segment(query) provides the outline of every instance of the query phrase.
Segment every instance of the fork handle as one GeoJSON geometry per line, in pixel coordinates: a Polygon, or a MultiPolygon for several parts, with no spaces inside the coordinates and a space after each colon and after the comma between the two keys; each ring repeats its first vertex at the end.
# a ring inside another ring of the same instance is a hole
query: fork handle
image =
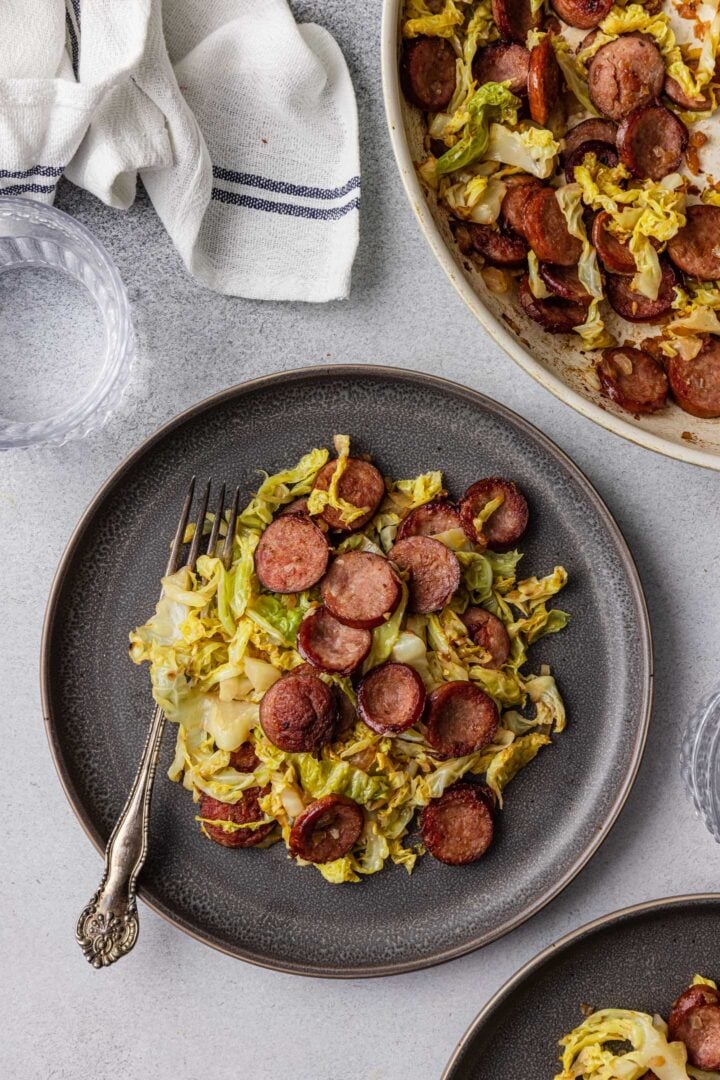
{"type": "Polygon", "coordinates": [[[105,856],[105,869],[99,888],[82,912],[77,924],[76,938],[87,960],[96,968],[109,966],[132,949],[137,939],[139,927],[136,899],[136,880],[146,858],[148,843],[150,802],[165,722],[164,712],[158,705],[154,713],[139,766],[126,803],[107,844],[105,856]]]}

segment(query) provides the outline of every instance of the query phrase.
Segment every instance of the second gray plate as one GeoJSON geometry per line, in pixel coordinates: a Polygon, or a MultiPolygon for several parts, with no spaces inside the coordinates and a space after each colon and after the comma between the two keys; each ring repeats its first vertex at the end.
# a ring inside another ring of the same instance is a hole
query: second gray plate
{"type": "MultiPolygon", "coordinates": [[[[468,868],[450,868],[426,857],[411,876],[395,867],[354,885],[330,886],[313,869],[297,869],[280,844],[267,851],[233,851],[208,843],[199,833],[188,793],[164,778],[174,739],[169,730],[153,801],[150,856],[142,877],[141,897],[158,912],[207,943],[249,961],[296,973],[342,977],[378,975],[415,969],[455,957],[495,939],[538,911],[576,875],[606,836],[632,785],[645,741],[651,698],[652,658],[646,608],[636,570],[620,532],[594,489],[567,457],[534,428],[502,406],[466,388],[413,372],[363,366],[307,369],[266,378],[228,390],[176,418],[143,445],[110,477],[85,513],[63,557],[49,601],[43,645],[43,702],[51,747],[69,800],[96,846],[102,847],[126,797],[141,751],[151,708],[147,671],[134,668],[127,658],[128,631],[152,613],[177,511],[192,472],[253,491],[260,467],[275,472],[313,446],[330,445],[334,432],[350,433],[355,450],[371,453],[382,471],[398,477],[440,467],[454,496],[483,474],[514,477],[528,496],[533,522],[523,542],[523,574],[544,573],[563,563],[571,577],[561,603],[572,615],[571,628],[534,646],[530,665],[551,664],[568,706],[569,727],[508,789],[497,842],[486,858],[468,868]]],[[[78,889],[81,902],[94,881],[78,889]]]]}

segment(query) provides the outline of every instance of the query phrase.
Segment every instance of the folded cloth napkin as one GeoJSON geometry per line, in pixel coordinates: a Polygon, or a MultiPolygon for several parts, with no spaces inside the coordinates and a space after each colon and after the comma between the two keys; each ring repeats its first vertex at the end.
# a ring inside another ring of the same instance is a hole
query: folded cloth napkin
{"type": "Polygon", "coordinates": [[[158,214],[192,275],[219,292],[261,299],[323,301],[347,296],[357,243],[360,184],[356,105],[351,79],[339,47],[323,27],[295,22],[286,0],[122,0],[13,0],[5,0],[0,48],[0,195],[17,194],[52,201],[61,174],[114,207],[127,208],[134,201],[138,172],[158,214]]]}

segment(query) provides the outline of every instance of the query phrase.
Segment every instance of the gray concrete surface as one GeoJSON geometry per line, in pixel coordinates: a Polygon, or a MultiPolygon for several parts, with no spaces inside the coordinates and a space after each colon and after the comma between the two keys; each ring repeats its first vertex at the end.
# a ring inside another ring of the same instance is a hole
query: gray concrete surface
{"type": "MultiPolygon", "coordinates": [[[[104,431],[58,450],[13,453],[0,457],[0,545],[4,573],[0,589],[1,753],[5,808],[0,836],[0,1075],[13,1080],[175,1080],[255,1078],[259,1080],[429,1080],[437,1078],[457,1039],[496,987],[539,949],[582,922],[629,903],[664,895],[720,889],[720,851],[690,810],[678,772],[679,740],[689,712],[718,682],[720,585],[718,543],[720,476],[639,450],[594,426],[542,390],[494,346],[456,296],[421,237],[395,171],[384,123],[379,72],[379,0],[366,5],[307,1],[296,8],[305,19],[319,14],[343,46],[353,73],[362,117],[362,236],[350,301],[320,306],[250,302],[216,296],[190,280],[147,201],[142,196],[126,215],[110,210],[65,184],[57,203],[89,226],[109,248],[128,286],[138,338],[138,355],[130,391],[104,431]],[[589,475],[615,514],[637,560],[649,601],[656,647],[656,700],[646,758],[628,804],[600,853],[559,899],[522,929],[484,950],[440,968],[392,979],[341,983],[299,979],[260,970],[215,953],[143,910],[141,940],[132,957],[102,975],[88,968],[72,939],[76,915],[98,879],[99,860],[62,795],[47,748],[40,708],[37,668],[42,615],[54,568],[77,518],[101,482],[127,452],[173,414],[213,391],[263,373],[325,361],[395,364],[438,373],[470,385],[508,404],[556,440],[589,475]]],[[[2,319],[13,317],[4,300],[2,319]]],[[[16,364],[27,363],[18,346],[16,364]]]]}

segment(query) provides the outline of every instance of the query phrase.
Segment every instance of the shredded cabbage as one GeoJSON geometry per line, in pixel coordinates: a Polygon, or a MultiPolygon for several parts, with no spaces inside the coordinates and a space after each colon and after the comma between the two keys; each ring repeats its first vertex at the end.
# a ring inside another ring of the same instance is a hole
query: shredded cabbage
{"type": "Polygon", "coordinates": [[[555,1080],[578,1080],[581,1076],[587,1080],[638,1080],[649,1070],[660,1080],[688,1080],[686,1047],[682,1042],[668,1042],[666,1025],[660,1017],[624,1009],[603,1009],[592,1014],[560,1042],[563,1052],[561,1057],[562,1071],[556,1075],[555,1080]],[[619,1052],[612,1044],[629,1043],[633,1049],[619,1052]]]}
{"type": "Polygon", "coordinates": [[[486,83],[473,93],[466,106],[467,118],[461,138],[437,160],[436,173],[441,176],[467,166],[486,155],[491,142],[491,126],[493,121],[512,124],[517,124],[517,111],[521,104],[520,99],[511,93],[505,84],[497,83],[486,83]]]}
{"type": "Polygon", "coordinates": [[[531,126],[513,131],[499,123],[493,123],[490,128],[490,134],[486,152],[487,157],[519,168],[541,179],[551,176],[555,168],[559,145],[549,130],[531,126]]]}

